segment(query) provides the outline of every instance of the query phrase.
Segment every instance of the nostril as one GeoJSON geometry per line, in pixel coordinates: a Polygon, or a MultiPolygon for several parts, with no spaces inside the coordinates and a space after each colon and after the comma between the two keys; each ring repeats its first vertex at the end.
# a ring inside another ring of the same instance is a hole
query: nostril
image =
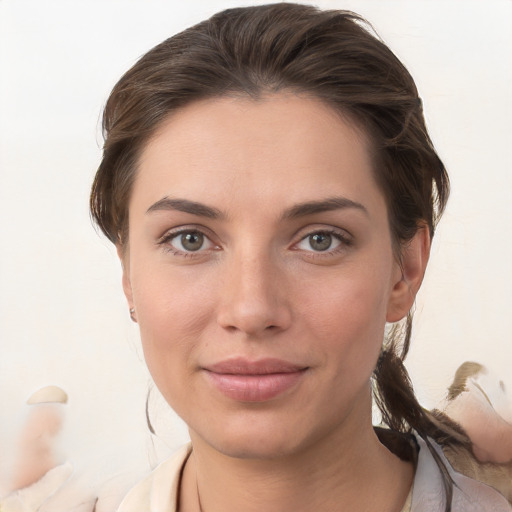
{"type": "Polygon", "coordinates": [[[226,296],[226,298],[218,307],[216,319],[218,325],[222,327],[226,333],[234,333],[239,331],[248,335],[257,337],[262,334],[273,335],[285,330],[289,327],[291,320],[291,312],[288,305],[284,300],[278,299],[274,296],[269,298],[264,293],[259,294],[249,293],[250,289],[243,290],[244,287],[237,287],[236,292],[226,296]]]}

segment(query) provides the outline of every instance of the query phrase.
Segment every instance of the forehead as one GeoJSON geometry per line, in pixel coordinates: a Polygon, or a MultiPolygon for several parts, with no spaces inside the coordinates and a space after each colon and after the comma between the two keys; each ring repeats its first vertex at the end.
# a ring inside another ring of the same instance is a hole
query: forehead
{"type": "Polygon", "coordinates": [[[255,207],[264,197],[285,206],[294,203],[341,194],[359,202],[366,196],[367,201],[382,199],[373,175],[372,161],[366,138],[355,124],[318,99],[290,94],[269,95],[257,100],[244,97],[226,97],[197,101],[172,114],[159,128],[141,153],[131,206],[149,205],[165,196],[178,196],[208,203],[238,198],[255,207]]]}

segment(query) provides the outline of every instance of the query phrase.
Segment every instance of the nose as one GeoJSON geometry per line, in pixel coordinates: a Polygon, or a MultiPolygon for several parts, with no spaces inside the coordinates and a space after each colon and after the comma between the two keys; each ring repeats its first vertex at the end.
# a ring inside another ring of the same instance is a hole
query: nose
{"type": "Polygon", "coordinates": [[[227,261],[220,292],[221,297],[218,309],[218,325],[229,331],[242,333],[249,337],[259,338],[286,330],[290,326],[292,318],[284,271],[267,256],[246,256],[240,255],[227,261]]]}

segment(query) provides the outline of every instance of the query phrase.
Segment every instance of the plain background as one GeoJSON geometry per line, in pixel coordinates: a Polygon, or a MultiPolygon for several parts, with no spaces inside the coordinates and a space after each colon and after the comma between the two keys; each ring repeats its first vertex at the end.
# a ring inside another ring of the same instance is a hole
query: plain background
{"type": "MultiPolygon", "coordinates": [[[[49,384],[61,385],[70,396],[61,447],[63,455],[79,466],[99,463],[104,467],[154,461],[186,439],[186,430],[154,392],[149,404],[159,437],[150,437],[145,422],[145,400],[150,380],[144,364],[136,325],[131,324],[120,284],[120,267],[112,246],[92,228],[88,212],[88,190],[101,155],[100,111],[115,81],[146,51],[165,38],[225,7],[265,2],[199,1],[82,1],[0,0],[0,455],[0,477],[7,475],[15,433],[29,410],[25,401],[34,390],[49,384]]],[[[453,190],[446,214],[435,237],[430,266],[418,301],[414,339],[407,364],[420,400],[429,408],[441,400],[456,368],[465,360],[476,360],[494,369],[510,389],[512,354],[512,136],[512,2],[508,0],[470,1],[402,1],[334,0],[315,3],[322,7],[351,9],[367,17],[415,77],[424,102],[427,120],[434,142],[450,173],[453,190]]]]}

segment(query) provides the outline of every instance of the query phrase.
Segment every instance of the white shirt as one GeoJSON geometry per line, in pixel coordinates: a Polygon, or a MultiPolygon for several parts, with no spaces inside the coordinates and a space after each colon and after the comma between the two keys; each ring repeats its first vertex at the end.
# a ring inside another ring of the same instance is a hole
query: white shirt
{"type": "MultiPolygon", "coordinates": [[[[193,447],[189,444],[180,449],[173,457],[163,462],[148,476],[140,482],[127,494],[116,512],[176,512],[182,469],[193,447]]],[[[445,502],[445,494],[440,470],[428,448],[422,439],[417,437],[419,448],[418,460],[413,484],[410,510],[408,503],[402,512],[444,512],[445,502]]],[[[440,447],[433,443],[436,450],[446,465],[454,481],[452,512],[511,512],[512,508],[506,499],[494,489],[480,482],[471,479],[453,470],[444,456],[440,447]]]]}

